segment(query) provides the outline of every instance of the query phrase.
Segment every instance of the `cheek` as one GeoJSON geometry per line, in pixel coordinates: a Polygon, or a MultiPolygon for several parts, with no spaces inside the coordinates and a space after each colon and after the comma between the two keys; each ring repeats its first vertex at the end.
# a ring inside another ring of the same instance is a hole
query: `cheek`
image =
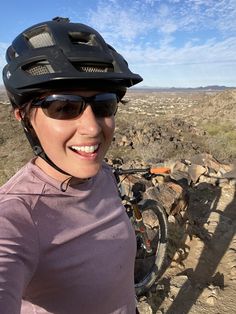
{"type": "Polygon", "coordinates": [[[103,127],[104,133],[107,139],[112,140],[113,138],[113,136],[115,128],[115,121],[114,117],[109,117],[111,118],[105,118],[104,122],[104,126],[103,127]]]}
{"type": "Polygon", "coordinates": [[[54,139],[60,139],[64,137],[65,137],[65,132],[63,127],[57,121],[57,123],[53,120],[48,118],[38,109],[31,118],[31,123],[39,139],[42,144],[44,143],[52,145],[55,143],[54,139]]]}

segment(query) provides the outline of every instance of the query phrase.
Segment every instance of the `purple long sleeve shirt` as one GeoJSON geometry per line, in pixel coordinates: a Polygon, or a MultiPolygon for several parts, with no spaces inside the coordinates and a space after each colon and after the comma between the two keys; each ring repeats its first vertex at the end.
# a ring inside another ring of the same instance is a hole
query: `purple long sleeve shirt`
{"type": "Polygon", "coordinates": [[[135,313],[134,270],[134,262],[136,249],[135,234],[119,198],[116,185],[110,168],[104,164],[96,176],[83,183],[68,187],[66,192],[60,191],[60,183],[44,173],[31,161],[24,167],[0,189],[0,314],[42,314],[46,313],[75,314],[104,314],[113,313],[131,314],[135,313]]]}

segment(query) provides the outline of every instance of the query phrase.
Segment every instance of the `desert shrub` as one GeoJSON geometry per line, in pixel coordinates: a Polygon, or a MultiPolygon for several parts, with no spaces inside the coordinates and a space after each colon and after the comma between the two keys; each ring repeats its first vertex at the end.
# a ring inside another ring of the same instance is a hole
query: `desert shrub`
{"type": "Polygon", "coordinates": [[[236,130],[234,124],[231,122],[227,122],[225,121],[221,122],[217,120],[215,121],[209,122],[203,126],[207,132],[207,140],[205,144],[206,144],[208,148],[210,153],[220,160],[231,160],[236,159],[236,130]]]}
{"type": "Polygon", "coordinates": [[[213,122],[208,122],[208,123],[204,125],[205,130],[207,131],[209,135],[213,136],[217,136],[222,135],[222,134],[228,138],[235,138],[236,136],[236,130],[234,125],[230,122],[225,122],[227,121],[221,122],[217,120],[213,122]]]}

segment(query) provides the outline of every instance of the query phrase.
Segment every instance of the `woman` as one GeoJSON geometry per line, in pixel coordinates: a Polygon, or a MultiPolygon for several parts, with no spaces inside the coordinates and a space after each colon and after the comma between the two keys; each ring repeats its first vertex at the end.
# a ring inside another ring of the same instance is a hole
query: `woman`
{"type": "Polygon", "coordinates": [[[36,156],[1,188],[0,209],[0,310],[2,314],[59,313],[63,314],[92,313],[135,313],[135,299],[133,274],[136,244],[133,230],[118,196],[115,180],[110,169],[103,161],[113,137],[114,127],[114,118],[118,103],[124,95],[127,87],[138,83],[143,79],[130,71],[126,62],[94,29],[80,23],[71,23],[66,18],[56,18],[51,21],[32,26],[19,35],[8,49],[6,54],[7,64],[3,71],[3,80],[16,117],[22,123],[26,135],[36,156]]]}

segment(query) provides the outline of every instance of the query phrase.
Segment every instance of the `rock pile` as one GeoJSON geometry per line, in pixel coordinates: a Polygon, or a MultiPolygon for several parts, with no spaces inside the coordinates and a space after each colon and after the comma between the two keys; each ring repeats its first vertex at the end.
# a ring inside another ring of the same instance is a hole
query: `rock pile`
{"type": "Polygon", "coordinates": [[[204,136],[205,132],[196,128],[196,126],[192,124],[177,118],[174,118],[169,125],[157,125],[152,123],[147,126],[138,128],[134,126],[131,126],[122,130],[119,129],[114,139],[114,146],[128,146],[133,149],[136,149],[138,145],[148,146],[156,142],[164,146],[166,142],[171,142],[175,148],[182,147],[187,145],[187,148],[192,148],[195,150],[197,149],[196,145],[192,142],[186,143],[186,142],[182,134],[189,133],[196,136],[204,136]]]}
{"type": "MultiPolygon", "coordinates": [[[[201,190],[203,187],[203,183],[219,187],[236,184],[236,171],[233,164],[223,164],[217,161],[212,155],[206,153],[202,153],[194,156],[188,160],[166,161],[165,166],[169,167],[170,173],[161,174],[152,178],[151,182],[139,176],[129,176],[128,185],[133,185],[139,183],[138,188],[144,192],[144,197],[158,200],[164,207],[168,215],[174,215],[186,209],[188,205],[188,192],[189,188],[198,187],[201,183],[201,190]]],[[[123,161],[120,157],[119,159],[111,159],[107,161],[114,166],[120,165],[124,168],[137,167],[143,166],[142,163],[135,164],[127,163],[123,163],[123,161]]],[[[149,167],[153,167],[151,163],[149,167]]],[[[159,164],[159,166],[163,166],[163,164],[159,164]]]]}
{"type": "Polygon", "coordinates": [[[202,153],[194,156],[188,160],[184,160],[178,161],[173,165],[171,177],[176,180],[185,179],[187,180],[188,184],[197,184],[202,182],[206,182],[210,184],[216,185],[220,185],[226,183],[230,183],[234,184],[236,177],[236,172],[233,164],[229,165],[230,164],[223,164],[219,162],[211,155],[206,153],[202,153]]]}
{"type": "Polygon", "coordinates": [[[204,148],[201,144],[206,133],[195,125],[194,123],[187,122],[178,118],[174,118],[167,123],[148,122],[148,124],[138,125],[130,125],[117,128],[113,142],[110,150],[111,154],[116,155],[116,151],[125,151],[119,155],[127,156],[134,154],[139,155],[141,160],[150,162],[152,160],[160,161],[168,159],[174,156],[181,157],[194,155],[203,152],[204,148]]]}

